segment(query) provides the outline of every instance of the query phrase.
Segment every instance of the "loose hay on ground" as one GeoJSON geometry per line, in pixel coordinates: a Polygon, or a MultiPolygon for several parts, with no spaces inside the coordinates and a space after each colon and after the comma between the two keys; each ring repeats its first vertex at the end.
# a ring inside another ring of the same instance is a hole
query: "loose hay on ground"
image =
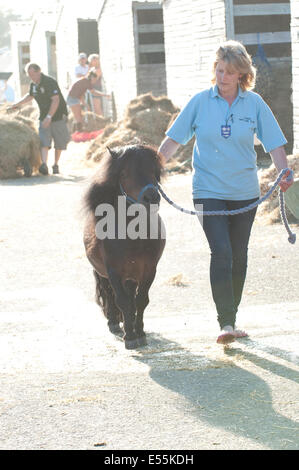
{"type": "MultiPolygon", "coordinates": [[[[96,114],[92,112],[87,111],[82,113],[83,119],[83,131],[88,132],[90,132],[103,129],[106,126],[110,123],[110,118],[105,118],[96,114]]],[[[68,128],[70,133],[73,133],[74,125],[75,121],[71,113],[70,114],[68,118],[68,128]]]]}
{"type": "Polygon", "coordinates": [[[14,117],[0,116],[0,179],[13,178],[22,174],[19,168],[23,168],[25,162],[30,165],[33,171],[36,171],[39,167],[41,163],[40,148],[40,142],[39,137],[36,131],[33,127],[32,121],[28,119],[26,122],[20,118],[16,120],[14,117]]]}
{"type": "Polygon", "coordinates": [[[180,273],[174,276],[173,276],[166,281],[166,284],[172,286],[181,287],[185,287],[189,286],[190,283],[188,279],[186,279],[183,273],[180,273]]]}

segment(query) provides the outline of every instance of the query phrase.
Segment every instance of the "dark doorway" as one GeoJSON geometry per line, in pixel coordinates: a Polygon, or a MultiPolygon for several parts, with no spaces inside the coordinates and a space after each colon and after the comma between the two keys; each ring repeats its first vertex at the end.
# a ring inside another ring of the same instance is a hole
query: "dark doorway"
{"type": "Polygon", "coordinates": [[[165,59],[164,36],[164,31],[163,8],[160,2],[139,2],[135,1],[132,5],[133,9],[134,32],[136,65],[137,85],[137,94],[149,92],[156,96],[167,94],[165,59]]]}
{"type": "Polygon", "coordinates": [[[90,20],[78,19],[78,53],[84,52],[88,55],[94,53],[99,54],[99,45],[98,28],[98,24],[96,20],[90,20]]]}

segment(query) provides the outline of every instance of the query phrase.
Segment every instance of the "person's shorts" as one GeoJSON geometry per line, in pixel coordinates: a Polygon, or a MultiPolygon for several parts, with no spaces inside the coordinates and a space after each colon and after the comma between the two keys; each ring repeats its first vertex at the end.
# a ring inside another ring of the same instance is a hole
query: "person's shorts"
{"type": "Polygon", "coordinates": [[[69,107],[73,107],[72,106],[80,104],[80,100],[77,98],[73,97],[69,95],[68,96],[66,102],[66,103],[69,107]]]}
{"type": "Polygon", "coordinates": [[[41,142],[41,147],[46,147],[51,148],[52,144],[52,141],[54,141],[54,148],[60,150],[65,150],[70,140],[70,135],[68,130],[66,120],[60,120],[58,121],[52,121],[48,128],[43,128],[40,122],[39,131],[39,135],[41,142]]]}

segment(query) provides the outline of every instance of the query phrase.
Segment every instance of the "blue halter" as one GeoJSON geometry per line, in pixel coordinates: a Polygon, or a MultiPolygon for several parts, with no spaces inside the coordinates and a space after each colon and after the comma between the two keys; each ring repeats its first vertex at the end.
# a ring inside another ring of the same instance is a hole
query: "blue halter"
{"type": "Polygon", "coordinates": [[[120,189],[123,196],[125,196],[128,201],[132,203],[140,203],[142,197],[144,193],[148,188],[152,188],[158,192],[158,188],[156,185],[152,184],[148,184],[142,188],[138,195],[138,196],[137,200],[136,200],[127,194],[124,190],[121,184],[120,185],[120,189]]]}

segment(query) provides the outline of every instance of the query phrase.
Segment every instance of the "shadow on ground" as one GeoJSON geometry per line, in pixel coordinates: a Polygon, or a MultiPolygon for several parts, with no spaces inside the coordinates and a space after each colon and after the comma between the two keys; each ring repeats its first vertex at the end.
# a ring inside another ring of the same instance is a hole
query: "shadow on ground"
{"type": "Polygon", "coordinates": [[[70,175],[65,176],[61,175],[52,175],[50,174],[45,176],[41,175],[36,175],[29,178],[23,177],[18,178],[14,179],[1,180],[1,186],[27,186],[44,185],[62,183],[72,183],[76,184],[86,180],[86,176],[70,175]]]}
{"type": "MultiPolygon", "coordinates": [[[[299,427],[297,422],[282,415],[275,409],[270,388],[266,382],[257,375],[236,364],[231,358],[241,355],[242,359],[262,369],[261,374],[273,374],[298,383],[298,373],[293,369],[262,357],[256,351],[259,347],[257,342],[246,341],[247,347],[254,348],[255,352],[239,349],[236,342],[233,348],[225,348],[225,355],[227,361],[208,360],[204,357],[195,355],[184,349],[177,343],[168,340],[157,334],[150,334],[149,339],[149,346],[134,356],[136,360],[148,365],[150,369],[149,376],[161,386],[184,397],[189,403],[188,409],[200,419],[205,421],[210,425],[250,439],[271,449],[299,449],[298,438],[299,427]]],[[[271,354],[281,358],[288,356],[287,352],[271,346],[271,354]]],[[[261,344],[261,351],[265,349],[261,344]]]]}

